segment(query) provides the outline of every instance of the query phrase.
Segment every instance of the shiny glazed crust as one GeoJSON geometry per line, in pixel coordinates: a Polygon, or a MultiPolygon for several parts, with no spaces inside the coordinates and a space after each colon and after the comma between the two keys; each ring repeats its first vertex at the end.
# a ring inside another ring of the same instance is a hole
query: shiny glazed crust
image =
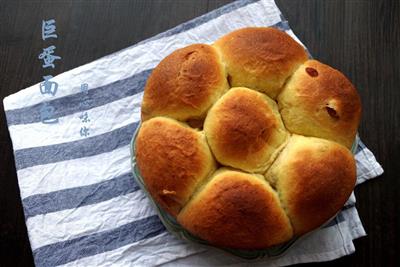
{"type": "Polygon", "coordinates": [[[315,60],[309,60],[297,70],[287,83],[278,98],[279,107],[282,117],[287,128],[290,132],[310,136],[320,137],[338,142],[350,149],[357,131],[361,113],[361,102],[358,94],[351,82],[340,72],[330,67],[315,60]]]}
{"type": "Polygon", "coordinates": [[[158,66],[152,72],[146,84],[142,105],[142,120],[146,120],[155,116],[167,116],[178,120],[185,121],[192,118],[200,118],[205,116],[206,112],[215,101],[229,88],[227,83],[225,70],[220,60],[220,56],[214,48],[205,44],[194,44],[175,51],[160,62],[158,66]]]}
{"type": "Polygon", "coordinates": [[[230,89],[223,97],[218,100],[209,112],[204,124],[204,131],[211,149],[216,158],[221,164],[237,168],[251,172],[264,172],[273,159],[273,155],[277,153],[286,140],[288,135],[283,125],[276,103],[265,95],[250,89],[240,87],[230,89]]]}
{"type": "Polygon", "coordinates": [[[161,206],[170,213],[175,216],[187,201],[194,191],[196,187],[214,171],[216,167],[215,162],[207,144],[203,133],[199,132],[171,119],[160,117],[156,117],[143,123],[137,137],[136,144],[136,159],[148,191],[157,202],[161,206]]]}
{"type": "Polygon", "coordinates": [[[223,61],[226,65],[231,87],[238,87],[242,86],[247,87],[263,92],[272,98],[276,97],[287,78],[298,68],[300,64],[307,60],[307,55],[304,48],[294,40],[290,36],[283,32],[273,28],[257,27],[235,30],[216,41],[214,45],[221,53],[223,61]]]}
{"type": "Polygon", "coordinates": [[[342,73],[316,60],[308,60],[303,47],[285,33],[272,28],[244,28],[223,36],[212,45],[196,44],[177,50],[165,58],[153,71],[147,82],[142,107],[142,124],[136,139],[136,162],[147,189],[157,204],[178,220],[188,231],[213,245],[239,249],[262,249],[288,241],[293,237],[302,235],[322,225],[342,208],[354,188],[356,176],[356,167],[354,158],[349,149],[355,137],[361,114],[361,104],[356,89],[342,73]]]}
{"type": "Polygon", "coordinates": [[[191,232],[196,235],[200,236],[218,246],[242,249],[251,249],[268,247],[286,241],[292,237],[292,229],[289,220],[280,205],[279,200],[277,195],[263,178],[237,171],[223,169],[218,171],[201,191],[195,195],[180,213],[178,216],[178,222],[191,232]]]}
{"type": "Polygon", "coordinates": [[[301,235],[316,228],[334,216],[343,206],[349,197],[355,185],[356,172],[355,161],[351,152],[342,145],[323,139],[293,135],[285,148],[266,174],[266,179],[270,181],[276,188],[281,200],[292,223],[295,235],[301,235]]]}

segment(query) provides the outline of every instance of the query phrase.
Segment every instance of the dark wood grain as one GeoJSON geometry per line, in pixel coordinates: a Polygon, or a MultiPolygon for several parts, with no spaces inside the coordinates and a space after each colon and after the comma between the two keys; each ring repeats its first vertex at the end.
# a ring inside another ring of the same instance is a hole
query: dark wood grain
{"type": "MultiPolygon", "coordinates": [[[[356,188],[357,206],[368,236],[355,241],[357,253],[331,262],[309,265],[332,266],[399,266],[400,206],[400,162],[400,104],[400,1],[360,1],[276,0],[297,36],[307,45],[313,56],[343,71],[353,82],[359,90],[363,103],[363,117],[360,129],[361,138],[375,154],[385,169],[385,174],[379,179],[368,182],[356,188]]],[[[229,2],[216,0],[202,1],[127,1],[123,0],[115,1],[98,0],[86,1],[28,1],[0,0],[0,98],[16,92],[41,80],[44,74],[37,56],[43,45],[40,34],[41,19],[56,18],[59,37],[55,42],[57,54],[62,57],[52,75],[60,73],[119,50],[229,2]]],[[[11,144],[1,103],[0,122],[0,266],[33,266],[33,261],[25,226],[11,144]]]]}

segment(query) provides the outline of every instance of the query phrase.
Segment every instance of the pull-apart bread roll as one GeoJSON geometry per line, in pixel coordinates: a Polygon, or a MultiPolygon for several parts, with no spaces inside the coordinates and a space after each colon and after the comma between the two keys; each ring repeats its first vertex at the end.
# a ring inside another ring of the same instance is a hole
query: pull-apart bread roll
{"type": "Polygon", "coordinates": [[[354,141],[361,115],[361,104],[359,96],[356,90],[350,81],[340,72],[330,67],[315,60],[309,60],[296,71],[286,84],[282,92],[277,99],[280,111],[285,125],[290,132],[303,135],[310,136],[319,137],[335,141],[349,148],[354,141]]]}
{"type": "Polygon", "coordinates": [[[217,40],[214,46],[221,51],[222,58],[227,67],[228,76],[231,87],[240,87],[242,86],[257,90],[266,94],[272,98],[276,97],[287,78],[308,58],[304,48],[287,34],[274,28],[258,27],[240,29],[232,32],[217,40]]]}
{"type": "Polygon", "coordinates": [[[242,249],[248,249],[263,248],[278,244],[288,240],[292,237],[292,229],[289,220],[281,206],[279,200],[277,193],[273,190],[261,175],[253,175],[241,172],[224,169],[219,169],[209,182],[197,193],[191,199],[178,216],[178,221],[187,229],[194,234],[218,246],[242,249]]]}
{"type": "Polygon", "coordinates": [[[147,190],[157,205],[170,214],[163,219],[179,223],[189,232],[212,245],[227,248],[252,250],[263,249],[290,241],[321,226],[335,215],[343,206],[355,186],[356,166],[354,158],[349,149],[354,142],[361,113],[361,102],[356,90],[349,80],[340,72],[315,60],[308,60],[306,50],[287,34],[274,28],[252,27],[234,31],[220,38],[213,45],[195,44],[176,50],[165,58],[155,67],[146,84],[142,106],[142,123],[135,140],[136,165],[147,190]]]}
{"type": "Polygon", "coordinates": [[[227,82],[225,70],[221,62],[218,52],[211,46],[204,44],[194,44],[175,51],[160,62],[150,75],[145,87],[142,105],[142,121],[155,116],[167,116],[181,121],[185,121],[189,119],[200,119],[205,117],[207,111],[216,100],[229,88],[227,82]]]}
{"type": "Polygon", "coordinates": [[[242,88],[232,88],[221,98],[217,102],[208,113],[204,125],[204,130],[211,149],[217,160],[222,164],[251,172],[264,172],[289,136],[283,125],[276,103],[267,96],[256,91],[241,87],[242,88]]]}
{"type": "Polygon", "coordinates": [[[355,185],[356,175],[355,161],[353,156],[350,151],[343,146],[334,142],[318,138],[293,135],[289,140],[288,144],[271,167],[266,174],[266,179],[276,188],[283,206],[289,217],[293,226],[295,235],[301,235],[316,228],[334,216],[343,206],[349,197],[355,185]]]}
{"type": "Polygon", "coordinates": [[[136,160],[147,189],[151,195],[159,205],[171,214],[175,216],[187,201],[194,191],[196,187],[204,181],[216,169],[216,164],[206,142],[204,134],[193,129],[182,123],[166,118],[160,117],[156,117],[143,123],[138,134],[136,141],[136,160]]]}

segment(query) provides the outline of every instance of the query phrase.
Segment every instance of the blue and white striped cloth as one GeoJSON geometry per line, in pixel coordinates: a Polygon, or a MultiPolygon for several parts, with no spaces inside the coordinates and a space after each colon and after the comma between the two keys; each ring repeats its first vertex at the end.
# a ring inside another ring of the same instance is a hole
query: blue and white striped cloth
{"type": "MultiPolygon", "coordinates": [[[[242,261],[218,250],[210,249],[180,240],[166,231],[149,202],[133,180],[131,172],[129,143],[140,119],[140,108],[144,84],[149,74],[161,59],[176,49],[196,42],[211,43],[222,35],[239,28],[249,26],[275,26],[295,37],[273,0],[241,0],[225,6],[128,48],[54,77],[59,86],[56,95],[52,97],[41,95],[38,83],[5,98],[4,103],[9,130],[12,139],[19,184],[29,237],[36,266],[149,266],[165,264],[173,266],[180,265],[243,265],[242,261]],[[42,124],[40,117],[40,107],[46,100],[55,108],[55,114],[60,120],[55,124],[42,124]],[[89,130],[89,136],[81,137],[80,130],[82,122],[79,116],[86,111],[90,120],[85,125],[89,130]],[[90,86],[87,94],[81,91],[79,86],[85,82],[90,86]],[[86,104],[82,103],[86,96],[86,104]]],[[[275,260],[265,259],[252,265],[268,263],[272,266],[287,265],[301,262],[326,261],[354,252],[353,239],[366,235],[355,208],[355,199],[353,194],[342,212],[328,226],[313,233],[298,243],[284,256],[275,260]]],[[[371,152],[360,142],[357,154],[358,183],[380,175],[383,171],[371,152]]]]}

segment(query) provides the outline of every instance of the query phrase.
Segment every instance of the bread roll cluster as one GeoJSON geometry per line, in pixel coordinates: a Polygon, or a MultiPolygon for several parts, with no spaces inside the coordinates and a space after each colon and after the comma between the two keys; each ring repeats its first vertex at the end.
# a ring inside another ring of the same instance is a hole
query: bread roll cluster
{"type": "Polygon", "coordinates": [[[136,139],[136,161],[147,190],[158,205],[175,218],[186,229],[194,235],[216,246],[239,249],[261,249],[283,243],[317,228],[334,216],[341,209],[353,190],[356,178],[356,167],[354,158],[349,149],[354,141],[361,115],[361,103],[356,89],[342,73],[316,60],[309,60],[303,47],[285,33],[273,28],[242,28],[223,36],[212,45],[194,44],[175,51],[160,62],[149,77],[145,88],[142,106],[142,123],[136,139]]]}

